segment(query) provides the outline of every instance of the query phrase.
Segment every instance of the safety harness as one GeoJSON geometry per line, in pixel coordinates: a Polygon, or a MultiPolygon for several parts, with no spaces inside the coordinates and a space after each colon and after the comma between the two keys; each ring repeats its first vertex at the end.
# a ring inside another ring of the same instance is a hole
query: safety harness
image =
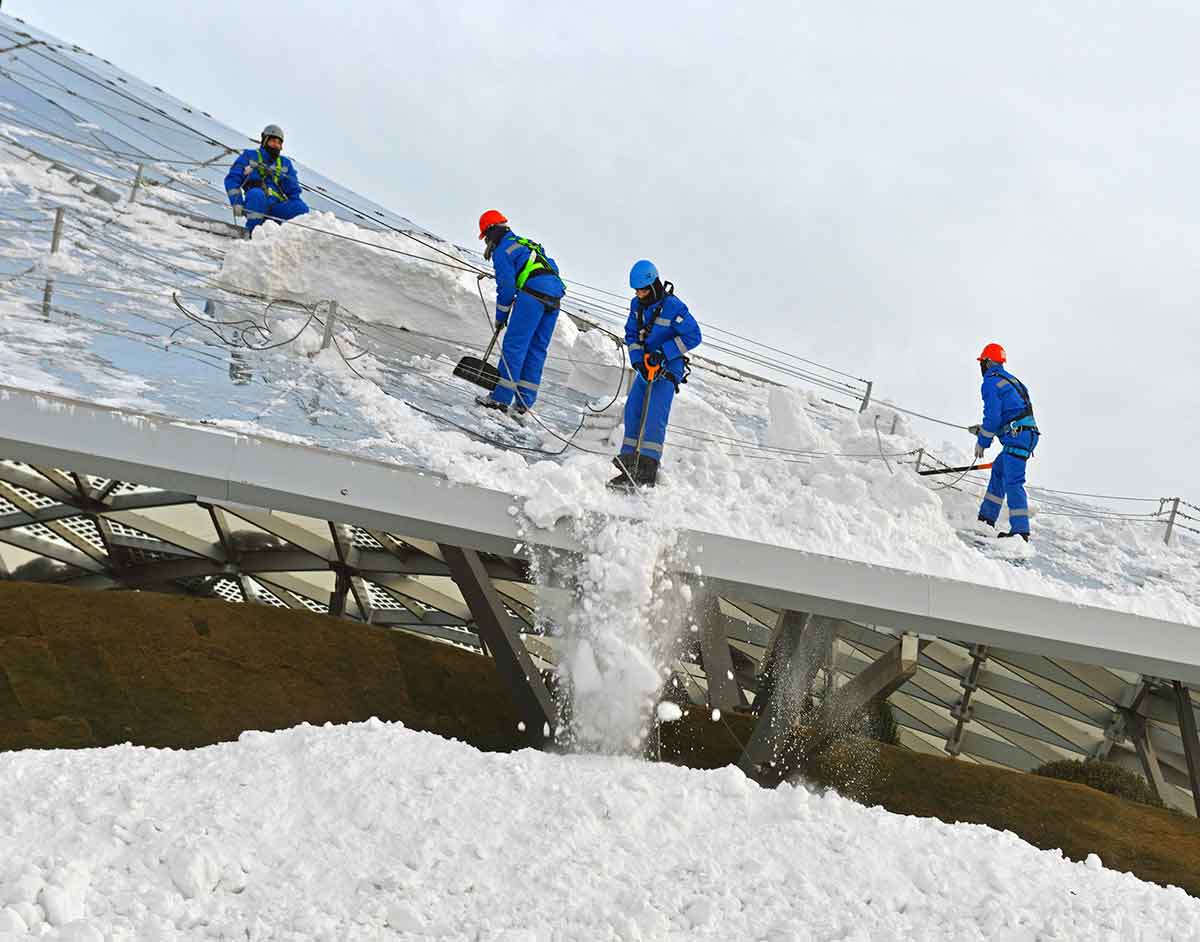
{"type": "Polygon", "coordinates": [[[528,278],[540,271],[547,271],[553,274],[555,273],[546,258],[543,247],[539,244],[528,239],[514,235],[515,242],[529,249],[529,254],[526,262],[516,277],[516,290],[523,290],[528,278]]]}
{"type": "MultiPolygon", "coordinates": [[[[644,344],[646,339],[653,328],[655,321],[661,313],[666,297],[674,294],[674,285],[668,281],[663,283],[663,296],[648,307],[644,307],[639,303],[636,312],[639,344],[644,344]]],[[[673,382],[678,393],[680,385],[687,383],[690,375],[690,358],[682,354],[683,366],[683,375],[675,378],[672,373],[664,372],[665,376],[673,382]]]]}
{"type": "Polygon", "coordinates": [[[550,307],[559,308],[562,298],[546,294],[525,286],[527,280],[532,276],[542,272],[558,275],[548,261],[543,248],[540,244],[514,234],[513,237],[516,242],[529,250],[529,254],[525,263],[516,277],[515,284],[516,290],[524,291],[550,307]]]}
{"type": "Polygon", "coordinates": [[[274,167],[268,162],[260,147],[257,151],[259,160],[249,165],[248,170],[252,169],[258,172],[260,179],[256,180],[250,180],[248,175],[242,186],[246,190],[261,186],[268,196],[279,201],[285,201],[287,198],[278,187],[282,186],[281,181],[286,172],[283,166],[281,155],[276,157],[274,167]]]}
{"type": "MultiPolygon", "coordinates": [[[[1024,404],[1024,409],[1006,425],[1000,429],[1000,434],[1016,435],[1025,431],[1031,432],[1035,438],[1031,444],[1035,445],[1040,435],[1033,413],[1031,398],[1025,386],[1015,377],[1010,375],[1001,378],[1014,387],[1024,404]]],[[[1005,445],[1004,450],[1015,457],[1026,460],[1032,455],[1032,449],[1027,449],[1017,445],[1005,445]]]]}

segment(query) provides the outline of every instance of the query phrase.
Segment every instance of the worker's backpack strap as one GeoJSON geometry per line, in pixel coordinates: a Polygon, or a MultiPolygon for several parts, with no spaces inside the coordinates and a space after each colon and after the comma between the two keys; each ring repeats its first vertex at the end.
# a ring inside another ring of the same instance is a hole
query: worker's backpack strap
{"type": "Polygon", "coordinates": [[[516,290],[522,290],[529,277],[541,271],[546,271],[552,274],[556,274],[546,258],[543,247],[537,243],[522,237],[515,237],[516,241],[521,245],[529,249],[529,255],[526,262],[516,277],[516,290]]]}
{"type": "Polygon", "coordinates": [[[276,157],[274,165],[270,164],[260,148],[257,152],[258,160],[252,163],[248,169],[252,169],[258,172],[260,179],[256,181],[247,179],[243,184],[243,189],[249,189],[259,186],[263,187],[268,196],[281,202],[287,199],[280,189],[282,179],[286,174],[281,155],[276,157]]]}

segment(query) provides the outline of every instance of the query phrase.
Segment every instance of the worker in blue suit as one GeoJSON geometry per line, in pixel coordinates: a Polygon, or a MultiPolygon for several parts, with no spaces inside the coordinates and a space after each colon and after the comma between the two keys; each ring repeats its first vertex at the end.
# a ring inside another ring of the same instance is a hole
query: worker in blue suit
{"type": "Polygon", "coordinates": [[[518,418],[522,417],[537,401],[544,366],[565,290],[557,265],[539,244],[513,234],[504,215],[496,210],[489,210],[480,215],[479,238],[485,241],[485,258],[492,260],[496,282],[495,324],[497,332],[506,328],[498,366],[499,382],[490,395],[477,397],[476,402],[486,408],[505,411],[518,418]]]}
{"type": "Polygon", "coordinates": [[[309,208],[301,198],[301,188],[295,168],[290,159],[282,156],[283,132],[279,126],[270,123],[262,131],[259,148],[244,150],[232,165],[225,179],[225,188],[236,218],[245,215],[248,234],[269,217],[278,221],[291,219],[308,212],[309,208]]]}
{"type": "Polygon", "coordinates": [[[655,265],[647,260],[638,260],[630,271],[630,285],[635,291],[626,325],[625,337],[630,363],[636,374],[625,405],[623,442],[618,456],[612,460],[621,473],[609,482],[609,487],[655,486],[673,400],[689,373],[687,354],[702,342],[700,327],[682,300],[675,296],[673,285],[662,280],[655,265]]]}
{"type": "Polygon", "coordinates": [[[994,526],[1006,498],[1008,502],[1010,532],[998,534],[1002,537],[1019,536],[1027,542],[1030,538],[1028,502],[1025,487],[1027,461],[1032,457],[1040,437],[1028,391],[1021,382],[1004,368],[1006,353],[1000,344],[988,343],[978,358],[983,378],[981,391],[984,407],[982,423],[969,429],[978,436],[974,452],[976,460],[981,459],[998,435],[1004,450],[993,462],[990,480],[977,519],[989,526],[994,526]]]}

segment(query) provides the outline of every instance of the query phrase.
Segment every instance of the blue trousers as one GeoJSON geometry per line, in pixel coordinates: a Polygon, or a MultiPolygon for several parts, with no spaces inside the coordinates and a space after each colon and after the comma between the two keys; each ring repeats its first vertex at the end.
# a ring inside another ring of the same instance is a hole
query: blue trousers
{"type": "Polygon", "coordinates": [[[653,384],[647,384],[640,374],[635,377],[626,402],[624,415],[625,435],[621,450],[621,454],[633,454],[636,450],[643,407],[646,400],[647,386],[650,385],[650,397],[641,451],[644,456],[661,460],[670,413],[675,393],[674,385],[660,375],[653,384]]]}
{"type": "Polygon", "coordinates": [[[537,399],[547,353],[556,325],[559,311],[557,306],[547,304],[525,291],[517,291],[504,335],[498,368],[500,381],[491,394],[491,399],[506,405],[510,404],[519,391],[521,404],[529,409],[537,399]]]}
{"type": "MultiPolygon", "coordinates": [[[[1008,503],[1010,527],[1013,533],[1030,534],[1028,502],[1025,486],[1027,460],[1010,453],[1007,449],[993,460],[990,479],[978,515],[994,524],[1006,499],[1008,503]]],[[[1003,436],[1001,440],[1004,445],[1026,450],[1032,455],[1038,436],[1030,432],[1022,432],[1014,436],[1003,436]]]]}
{"type": "Polygon", "coordinates": [[[309,207],[298,197],[282,201],[270,198],[262,187],[248,190],[245,194],[246,226],[247,231],[251,231],[268,218],[287,220],[309,212],[309,207]]]}

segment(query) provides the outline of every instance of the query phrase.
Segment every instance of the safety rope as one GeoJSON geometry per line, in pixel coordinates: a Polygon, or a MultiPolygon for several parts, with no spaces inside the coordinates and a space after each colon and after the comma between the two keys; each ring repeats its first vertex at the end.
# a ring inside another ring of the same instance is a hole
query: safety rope
{"type": "MultiPolygon", "coordinates": [[[[61,68],[79,77],[100,87],[106,94],[115,95],[132,103],[138,108],[157,117],[162,117],[203,141],[208,145],[221,148],[224,153],[235,153],[236,149],[215,140],[208,134],[169,114],[161,108],[156,108],[139,99],[118,89],[91,75],[74,67],[68,62],[60,61],[58,56],[48,54],[32,47],[27,47],[28,51],[56,67],[61,68]]],[[[52,86],[72,96],[88,102],[103,111],[128,130],[142,136],[150,136],[140,129],[133,128],[110,112],[115,111],[144,122],[151,120],[144,115],[95,98],[91,98],[51,78],[31,62],[21,58],[22,63],[42,78],[27,74],[18,74],[27,81],[52,86]]],[[[38,133],[44,133],[79,146],[115,156],[145,162],[168,164],[172,163],[191,166],[206,166],[219,156],[202,161],[187,159],[177,160],[171,157],[136,154],[128,151],[122,152],[110,147],[97,147],[69,137],[62,136],[22,121],[15,116],[0,115],[0,122],[11,121],[35,128],[38,133]]],[[[798,356],[707,323],[704,329],[734,337],[740,341],[851,379],[859,379],[850,374],[798,356]]],[[[422,240],[410,232],[383,222],[377,224],[418,242],[430,250],[452,260],[455,264],[446,266],[479,273],[479,269],[467,267],[471,264],[422,240]]],[[[1051,488],[1031,487],[1031,492],[1044,492],[1104,500],[1154,502],[1154,498],[1119,496],[1072,491],[1057,491],[1051,488]]],[[[899,406],[893,403],[881,400],[880,404],[904,414],[953,428],[963,428],[959,424],[899,406]]],[[[315,192],[321,197],[354,213],[365,219],[360,209],[325,192],[323,188],[306,188],[306,192],[315,192]]],[[[568,283],[585,290],[623,300],[622,296],[608,290],[568,279],[568,283]]],[[[126,182],[114,177],[106,177],[96,171],[88,169],[79,172],[96,174],[98,177],[116,182],[126,182]]],[[[8,281],[20,280],[28,276],[29,272],[20,272],[15,275],[5,276],[8,281]]],[[[749,358],[748,362],[758,362],[777,370],[779,365],[761,358],[757,361],[749,358]]],[[[175,191],[191,198],[205,199],[203,195],[180,190],[175,191]]],[[[965,476],[965,472],[959,480],[933,488],[939,490],[944,488],[958,485],[965,476]]],[[[738,351],[720,347],[711,343],[712,348],[739,355],[745,355],[738,351]]],[[[160,139],[159,144],[178,153],[183,153],[160,139]]],[[[415,255],[410,256],[436,265],[438,260],[428,259],[415,255]]],[[[851,388],[840,386],[833,387],[835,392],[845,392],[851,388]]],[[[376,245],[375,247],[403,254],[394,248],[376,245]]],[[[325,234],[343,238],[350,238],[354,241],[363,242],[339,234],[326,232],[325,234]]],[[[187,271],[191,277],[203,277],[200,273],[187,271]]],[[[39,92],[29,90],[45,100],[50,100],[39,92]]],[[[23,87],[27,87],[14,76],[12,80],[23,87]]],[[[221,285],[221,290],[232,291],[229,286],[221,285]]],[[[797,376],[809,382],[813,381],[811,377],[797,376]]],[[[51,52],[56,48],[53,44],[46,44],[51,52]]],[[[747,447],[761,447],[747,442],[747,447]]],[[[601,299],[595,299],[592,303],[603,303],[601,299]]],[[[1200,509],[1193,504],[1187,504],[1193,509],[1200,509]]],[[[618,317],[618,314],[609,314],[610,317],[618,317]]],[[[56,278],[56,283],[66,284],[56,278]]],[[[313,231],[324,232],[324,230],[313,229],[313,231]]],[[[8,67],[7,72],[14,71],[8,67]]],[[[214,199],[214,203],[220,202],[214,199]]]]}

